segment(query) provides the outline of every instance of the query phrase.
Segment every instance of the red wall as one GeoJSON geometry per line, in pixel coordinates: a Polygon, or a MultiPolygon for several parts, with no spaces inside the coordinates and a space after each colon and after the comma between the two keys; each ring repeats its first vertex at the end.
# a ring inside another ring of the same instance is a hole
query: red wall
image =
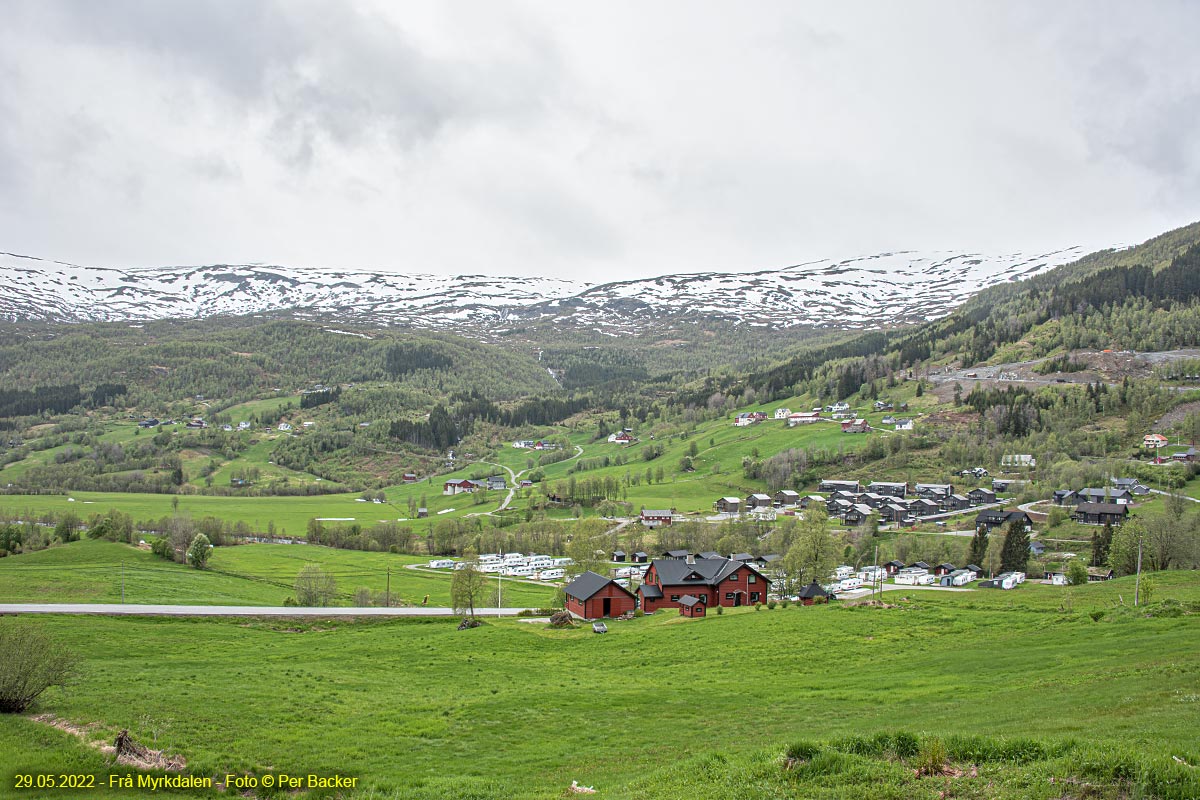
{"type": "MultiPolygon", "coordinates": [[[[711,587],[692,585],[670,586],[661,586],[664,597],[647,601],[644,611],[650,613],[662,608],[679,608],[679,603],[670,599],[672,595],[691,595],[704,600],[707,606],[721,605],[731,608],[736,602],[725,597],[728,592],[742,592],[741,605],[752,605],[756,602],[766,603],[769,583],[763,576],[755,575],[755,583],[749,584],[746,580],[747,575],[753,574],[749,567],[739,569],[717,587],[711,587]],[[751,593],[758,593],[757,599],[751,599],[751,593]]],[[[652,567],[645,576],[645,583],[654,584],[659,580],[655,571],[652,567]]]]}
{"type": "Polygon", "coordinates": [[[625,613],[634,611],[636,606],[636,599],[618,585],[610,583],[583,603],[572,597],[567,598],[566,609],[587,619],[597,619],[603,617],[603,598],[611,598],[609,617],[615,617],[625,613]]]}

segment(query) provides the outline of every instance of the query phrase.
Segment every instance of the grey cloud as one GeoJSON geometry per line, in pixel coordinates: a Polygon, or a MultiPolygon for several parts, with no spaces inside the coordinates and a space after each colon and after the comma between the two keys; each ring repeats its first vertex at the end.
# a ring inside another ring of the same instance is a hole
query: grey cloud
{"type": "Polygon", "coordinates": [[[543,42],[522,50],[520,56],[491,63],[435,57],[423,51],[390,20],[360,7],[304,2],[217,0],[206,2],[115,0],[98,3],[75,0],[33,0],[19,5],[23,12],[16,19],[34,27],[53,30],[57,36],[116,51],[140,53],[151,68],[172,68],[184,79],[210,86],[235,103],[242,113],[268,114],[272,137],[284,159],[300,164],[309,163],[323,139],[344,147],[377,140],[404,148],[432,139],[448,124],[496,117],[518,119],[539,112],[561,71],[552,47],[543,42]]]}

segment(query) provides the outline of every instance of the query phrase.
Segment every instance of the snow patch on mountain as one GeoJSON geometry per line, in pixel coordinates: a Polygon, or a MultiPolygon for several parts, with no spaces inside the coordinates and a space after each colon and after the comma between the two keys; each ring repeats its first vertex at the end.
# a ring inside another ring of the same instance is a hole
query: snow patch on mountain
{"type": "Polygon", "coordinates": [[[960,252],[896,252],[839,261],[825,260],[754,272],[676,274],[596,285],[554,278],[481,275],[454,276],[317,270],[257,265],[224,265],[123,270],[82,266],[0,252],[0,319],[62,321],[131,321],[272,313],[331,322],[440,328],[526,324],[576,325],[619,333],[650,329],[680,319],[717,319],[756,326],[867,329],[940,318],[982,288],[1002,282],[1023,279],[1081,258],[1082,249],[1074,247],[1047,253],[994,255],[960,252]]]}

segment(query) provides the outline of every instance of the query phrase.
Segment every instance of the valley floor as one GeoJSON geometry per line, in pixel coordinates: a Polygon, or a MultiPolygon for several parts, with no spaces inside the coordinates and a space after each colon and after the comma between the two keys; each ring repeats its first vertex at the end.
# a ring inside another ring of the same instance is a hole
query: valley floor
{"type": "MultiPolygon", "coordinates": [[[[433,620],[287,620],[52,617],[28,620],[82,657],[81,679],[68,690],[47,692],[38,708],[108,739],[126,727],[137,739],[185,756],[189,774],[340,773],[360,777],[356,798],[556,798],[575,780],[610,798],[760,797],[771,783],[701,790],[690,785],[698,776],[672,766],[692,755],[763,765],[793,742],[901,730],[940,736],[968,734],[1084,743],[1195,761],[1195,727],[1200,677],[1200,573],[1161,573],[1154,606],[1130,609],[1131,578],[1067,589],[1027,584],[1014,592],[888,593],[888,607],[797,607],[736,611],[695,621],[664,613],[610,625],[606,636],[503,619],[474,630],[457,631],[453,622],[433,620]]],[[[0,743],[8,763],[0,797],[62,796],[14,790],[7,774],[65,769],[108,770],[99,755],[72,736],[23,717],[0,717],[0,743]]],[[[102,789],[88,797],[128,796],[102,789]]]]}

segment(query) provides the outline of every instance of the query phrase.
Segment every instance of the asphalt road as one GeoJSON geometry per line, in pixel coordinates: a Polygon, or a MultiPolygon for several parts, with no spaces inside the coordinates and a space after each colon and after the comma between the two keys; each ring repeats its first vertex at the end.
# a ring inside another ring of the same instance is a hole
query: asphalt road
{"type": "MultiPolygon", "coordinates": [[[[347,607],[289,607],[109,604],[53,604],[17,603],[13,604],[0,604],[0,615],[15,614],[154,615],[160,616],[215,617],[369,617],[460,617],[452,608],[442,607],[353,608],[347,607]]],[[[477,616],[485,618],[499,616],[516,616],[523,608],[477,609],[477,616]]]]}

